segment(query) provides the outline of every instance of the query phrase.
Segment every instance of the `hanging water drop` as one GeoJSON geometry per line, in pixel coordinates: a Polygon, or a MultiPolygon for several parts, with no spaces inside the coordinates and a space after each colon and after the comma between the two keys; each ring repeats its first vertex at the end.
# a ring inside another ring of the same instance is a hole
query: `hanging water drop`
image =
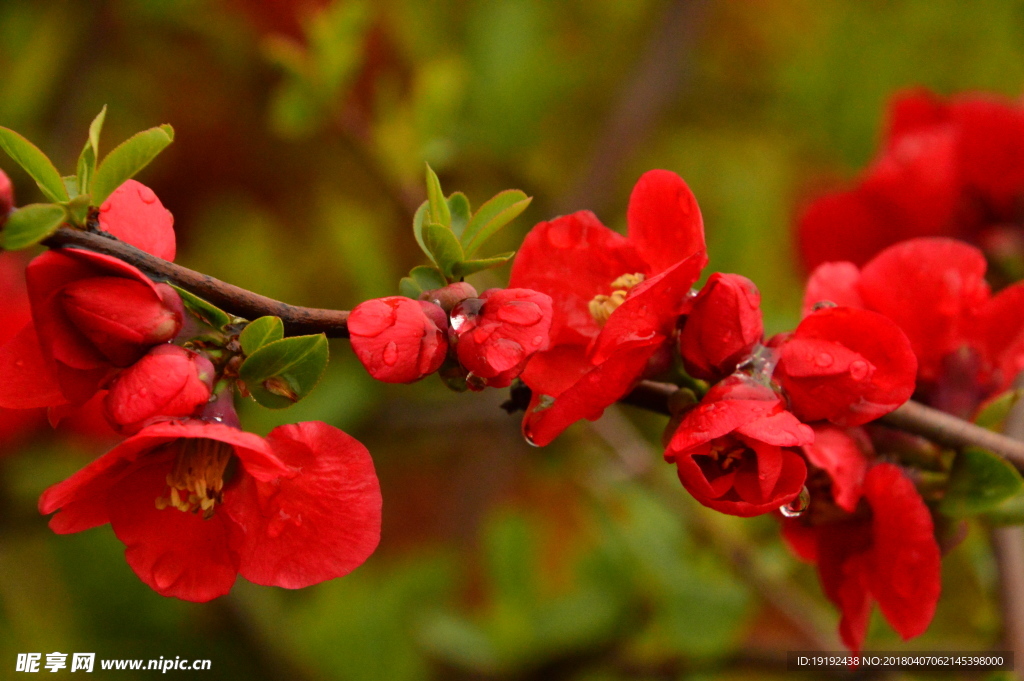
{"type": "Polygon", "coordinates": [[[808,489],[805,485],[801,490],[797,497],[787,504],[780,507],[780,511],[784,517],[791,518],[795,518],[801,516],[806,510],[810,503],[810,494],[808,489]]]}

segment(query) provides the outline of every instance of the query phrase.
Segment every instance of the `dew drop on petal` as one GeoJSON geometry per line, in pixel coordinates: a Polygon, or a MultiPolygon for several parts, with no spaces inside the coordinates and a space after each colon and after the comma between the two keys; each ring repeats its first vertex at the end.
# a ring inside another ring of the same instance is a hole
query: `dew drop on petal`
{"type": "Polygon", "coordinates": [[[816,356],[814,360],[816,365],[820,367],[824,368],[828,367],[832,365],[834,360],[831,354],[825,353],[821,353],[816,356]]]}
{"type": "Polygon", "coordinates": [[[849,366],[849,372],[851,377],[855,380],[863,380],[869,375],[870,368],[867,362],[863,360],[854,360],[849,366]]]}
{"type": "Polygon", "coordinates": [[[399,354],[397,345],[394,341],[390,341],[384,346],[382,361],[388,366],[394,366],[397,362],[399,354]]]}
{"type": "Polygon", "coordinates": [[[797,497],[788,503],[780,507],[780,511],[784,517],[791,518],[795,518],[801,516],[806,510],[810,503],[810,494],[808,489],[805,485],[801,490],[797,497]]]}
{"type": "Polygon", "coordinates": [[[510,301],[499,307],[497,311],[496,315],[501,321],[521,326],[530,326],[540,321],[543,316],[543,312],[537,304],[529,301],[510,301]]]}
{"type": "Polygon", "coordinates": [[[158,199],[152,189],[144,185],[139,185],[138,192],[140,199],[147,204],[152,204],[158,199]]]}

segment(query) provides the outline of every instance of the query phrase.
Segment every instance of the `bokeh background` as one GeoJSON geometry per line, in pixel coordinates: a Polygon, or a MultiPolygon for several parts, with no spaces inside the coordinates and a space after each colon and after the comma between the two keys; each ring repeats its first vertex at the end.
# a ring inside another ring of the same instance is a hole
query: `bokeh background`
{"type": "MultiPolygon", "coordinates": [[[[0,123],[28,135],[64,168],[72,168],[91,118],[107,104],[104,150],[140,129],[167,122],[177,128],[176,142],[140,175],[176,216],[180,263],[290,303],[348,309],[366,298],[397,294],[397,280],[421,260],[410,230],[412,212],[423,197],[423,162],[437,169],[446,191],[463,190],[476,206],[503,188],[519,188],[536,198],[526,214],[495,241],[494,252],[514,249],[533,223],[576,209],[591,208],[610,226],[622,229],[629,191],[641,172],[657,166],[677,171],[691,185],[703,210],[713,270],[740,272],[762,290],[768,332],[791,329],[798,318],[802,273],[791,242],[793,218],[815,193],[853,176],[874,154],[888,97],[900,89],[921,84],[943,94],[980,89],[1017,98],[1024,82],[1024,3],[1016,1],[620,0],[98,0],[94,2],[5,0],[0,3],[0,123]]],[[[230,596],[202,606],[159,597],[133,576],[109,527],[57,538],[34,509],[37,495],[109,446],[96,435],[39,433],[0,448],[0,678],[12,677],[17,652],[96,652],[100,658],[210,658],[205,678],[400,681],[424,679],[786,679],[785,650],[836,649],[836,612],[822,597],[815,573],[789,556],[771,518],[744,520],[714,514],[691,500],[659,457],[664,418],[622,407],[595,424],[577,424],[546,449],[530,449],[519,434],[518,420],[499,409],[506,391],[454,395],[433,377],[411,387],[373,383],[343,341],[336,341],[327,377],[307,400],[281,413],[244,404],[243,423],[260,434],[280,423],[319,418],[352,433],[373,452],[385,499],[382,545],[366,564],[346,578],[296,592],[238,583],[230,596]]],[[[876,613],[868,641],[872,649],[988,649],[998,645],[1000,627],[995,570],[985,530],[977,527],[944,561],[942,602],[929,633],[903,645],[876,613]]],[[[40,200],[28,178],[4,157],[22,204],[40,200]]],[[[481,289],[507,281],[507,268],[471,279],[481,289]]]]}

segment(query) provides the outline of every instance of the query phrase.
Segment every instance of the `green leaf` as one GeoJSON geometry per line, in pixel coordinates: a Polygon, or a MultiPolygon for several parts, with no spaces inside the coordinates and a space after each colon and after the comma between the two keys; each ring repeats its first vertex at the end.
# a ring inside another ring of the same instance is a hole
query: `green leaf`
{"type": "Polygon", "coordinates": [[[492,236],[521,214],[529,205],[533,199],[520,190],[506,190],[498,194],[482,205],[472,218],[461,236],[461,242],[464,246],[467,255],[472,255],[492,236]]]}
{"type": "Polygon", "coordinates": [[[1021,396],[1024,391],[1016,390],[1009,390],[988,400],[981,405],[973,420],[975,424],[990,430],[1001,431],[1002,425],[1013,406],[1021,396]]]}
{"type": "Polygon", "coordinates": [[[477,272],[503,265],[511,259],[516,253],[512,251],[488,258],[462,261],[453,266],[453,274],[457,277],[461,278],[477,272]]]}
{"type": "Polygon", "coordinates": [[[53,202],[65,202],[70,199],[62,181],[60,174],[47,156],[37,147],[24,137],[10,129],[0,126],[0,147],[34,179],[45,196],[53,202]]]}
{"type": "Polygon", "coordinates": [[[40,204],[27,205],[13,211],[9,216],[0,234],[0,247],[9,250],[17,250],[26,248],[37,243],[56,231],[67,218],[67,212],[63,206],[55,204],[40,204]]]}
{"type": "Polygon", "coordinates": [[[994,507],[984,513],[984,517],[990,522],[997,525],[1009,525],[1024,524],[1024,493],[1019,493],[1006,499],[994,507]]]}
{"type": "Polygon", "coordinates": [[[947,516],[956,517],[970,516],[993,509],[1007,499],[1024,490],[1024,478],[1009,462],[994,454],[982,449],[969,447],[959,453],[954,462],[946,493],[939,505],[939,510],[947,516]]]}
{"type": "Polygon", "coordinates": [[[410,272],[411,277],[423,291],[441,288],[447,285],[447,282],[443,275],[437,268],[430,266],[418,266],[413,268],[410,272]]]}
{"type": "Polygon", "coordinates": [[[416,282],[415,280],[410,277],[405,277],[399,280],[399,289],[400,295],[416,300],[422,295],[423,291],[416,282]]]}
{"type": "Polygon", "coordinates": [[[179,294],[185,307],[201,320],[210,326],[219,330],[233,322],[232,317],[227,313],[214,305],[186,290],[175,285],[170,284],[179,294]]]}
{"type": "Polygon", "coordinates": [[[424,201],[418,208],[414,215],[413,224],[413,228],[414,236],[423,253],[429,257],[430,253],[425,243],[423,235],[423,226],[425,222],[429,205],[429,201],[424,201]]]}
{"type": "Polygon", "coordinates": [[[92,183],[93,205],[101,205],[106,198],[124,182],[131,178],[145,167],[165,148],[173,141],[174,133],[172,126],[165,124],[136,134],[112,150],[103,160],[96,171],[92,183]]]}
{"type": "Polygon", "coordinates": [[[458,240],[449,228],[433,222],[428,222],[424,224],[423,234],[424,240],[430,256],[445,276],[450,279],[455,278],[452,271],[453,266],[464,258],[463,250],[458,240]]]}
{"type": "Polygon", "coordinates": [[[247,356],[251,355],[257,350],[267,344],[280,340],[284,337],[284,328],[282,320],[275,316],[264,316],[250,322],[241,332],[239,339],[243,351],[247,356]]]}
{"type": "Polygon", "coordinates": [[[79,157],[77,164],[77,186],[79,194],[85,194],[89,192],[94,174],[99,154],[99,138],[105,119],[107,108],[105,104],[99,114],[95,117],[90,125],[88,138],[79,157]]]}
{"type": "Polygon", "coordinates": [[[77,183],[77,177],[73,175],[69,176],[64,176],[61,178],[66,192],[67,192],[70,200],[73,200],[79,196],[79,193],[77,183]]]}
{"type": "Polygon", "coordinates": [[[329,353],[327,340],[324,334],[290,337],[266,344],[257,350],[244,361],[239,370],[239,375],[256,401],[264,407],[277,409],[287,407],[306,396],[318,383],[327,365],[329,353]]]}
{"type": "Polygon", "coordinates": [[[447,202],[443,194],[439,180],[437,176],[427,163],[426,168],[426,175],[427,191],[429,207],[429,221],[450,228],[452,220],[451,213],[447,202]]]}
{"type": "Polygon", "coordinates": [[[461,236],[466,226],[471,218],[471,213],[470,202],[464,193],[460,192],[456,192],[447,198],[448,207],[451,215],[451,226],[453,233],[457,236],[461,236]]]}

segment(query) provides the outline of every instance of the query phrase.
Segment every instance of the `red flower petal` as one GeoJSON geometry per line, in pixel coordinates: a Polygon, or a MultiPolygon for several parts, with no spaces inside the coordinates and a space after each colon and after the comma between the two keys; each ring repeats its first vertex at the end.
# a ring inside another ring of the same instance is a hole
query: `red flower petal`
{"type": "Polygon", "coordinates": [[[611,284],[623,274],[649,273],[649,267],[637,253],[635,246],[624,237],[606,227],[589,211],[582,211],[547,222],[538,223],[528,234],[513,263],[509,287],[529,289],[547,294],[552,298],[554,313],[551,334],[552,345],[585,344],[601,331],[589,310],[589,303],[595,296],[612,294],[611,284]]]}
{"type": "Polygon", "coordinates": [[[872,569],[865,556],[871,545],[871,529],[869,523],[861,521],[847,521],[829,525],[818,530],[818,572],[825,594],[841,610],[840,634],[843,641],[852,651],[858,652],[862,647],[868,624],[871,604],[866,573],[872,569]]]}
{"type": "Polygon", "coordinates": [[[804,297],[802,315],[809,316],[820,302],[829,302],[842,307],[863,308],[864,304],[859,292],[860,269],[851,262],[826,262],[815,268],[808,281],[804,297]]]}
{"type": "Polygon", "coordinates": [[[874,512],[871,527],[873,542],[866,578],[872,593],[889,623],[905,639],[922,634],[932,620],[941,590],[941,556],[935,537],[931,515],[912,482],[895,465],[882,463],[872,467],[865,478],[864,493],[874,512]]]}
{"type": "Polygon", "coordinates": [[[133,470],[109,490],[106,497],[111,526],[117,536],[126,546],[125,556],[129,565],[141,580],[160,594],[194,602],[205,602],[229,592],[238,575],[237,530],[220,508],[210,519],[204,519],[201,514],[185,513],[173,508],[157,509],[154,500],[164,494],[167,486],[166,478],[173,460],[173,453],[155,457],[133,470]]]}
{"type": "Polygon", "coordinates": [[[803,446],[804,454],[812,465],[827,472],[832,480],[832,496],[838,506],[851,513],[855,511],[862,494],[863,483],[869,463],[869,454],[872,458],[874,454],[870,440],[861,429],[847,431],[830,425],[816,425],[814,429],[814,442],[803,446]]]}
{"type": "Polygon", "coordinates": [[[656,274],[696,254],[706,252],[702,217],[696,199],[684,181],[676,174],[666,170],[651,170],[642,175],[632,190],[627,213],[629,241],[635,245],[638,255],[649,265],[648,274],[656,274]]]}
{"type": "Polygon", "coordinates": [[[679,350],[689,374],[700,379],[713,380],[730,375],[763,338],[763,326],[760,308],[760,295],[754,283],[740,275],[713,273],[697,296],[679,337],[679,350]]]}
{"type": "Polygon", "coordinates": [[[369,453],[361,443],[339,430],[319,421],[277,427],[267,437],[275,454],[287,464],[302,471],[297,477],[262,483],[247,480],[226,495],[224,508],[245,531],[240,573],[253,583],[291,588],[300,588],[344,575],[363,563],[375,549],[379,540],[381,517],[380,489],[369,453]]]}
{"type": "Polygon", "coordinates": [[[0,347],[0,376],[4,376],[3,387],[0,391],[0,408],[23,409],[60,405],[66,402],[50,363],[44,357],[33,325],[29,323],[13,339],[0,347]]]}
{"type": "Polygon", "coordinates": [[[176,248],[172,214],[165,208],[150,188],[130,178],[116,189],[99,208],[99,218],[100,228],[112,234],[118,238],[157,257],[170,261],[174,261],[176,248]]]}

